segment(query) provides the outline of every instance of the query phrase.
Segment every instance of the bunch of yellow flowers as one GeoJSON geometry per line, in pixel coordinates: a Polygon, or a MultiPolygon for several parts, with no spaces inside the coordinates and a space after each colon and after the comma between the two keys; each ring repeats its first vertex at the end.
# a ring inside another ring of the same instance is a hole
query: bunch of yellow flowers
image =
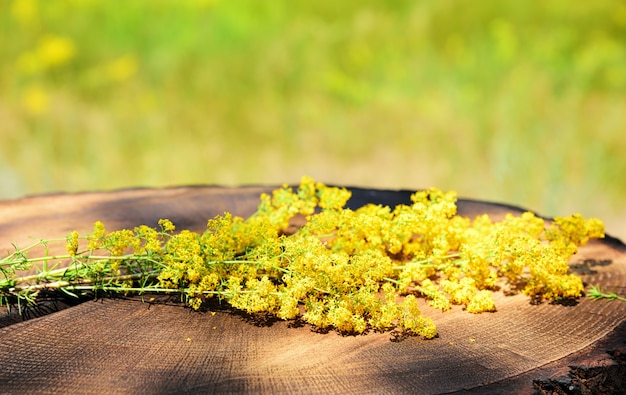
{"type": "MultiPolygon", "coordinates": [[[[141,225],[133,230],[106,231],[101,221],[96,223],[93,233],[82,238],[75,232],[69,234],[66,247],[73,263],[60,277],[66,292],[88,289],[124,292],[180,292],[191,307],[198,309],[207,298],[217,297],[246,312],[270,314],[282,319],[301,319],[318,328],[327,328],[349,333],[361,333],[371,329],[385,331],[395,328],[431,339],[437,334],[433,321],[421,314],[417,298],[424,298],[435,308],[449,310],[452,305],[463,305],[468,312],[477,313],[496,310],[492,292],[502,286],[520,290],[532,298],[553,300],[580,297],[583,291],[582,279],[569,273],[569,258],[590,239],[604,237],[604,225],[597,219],[585,219],[578,215],[555,219],[549,223],[529,212],[517,217],[510,215],[495,224],[486,214],[471,220],[456,214],[456,193],[431,189],[414,193],[411,197],[412,204],[391,207],[370,204],[354,210],[344,207],[352,194],[347,189],[327,186],[304,176],[297,191],[285,186],[261,197],[257,212],[246,219],[226,213],[208,221],[207,230],[201,234],[186,230],[176,233],[174,225],[168,220],[159,221],[160,230],[141,225]],[[286,231],[298,215],[307,219],[294,233],[286,231]],[[80,238],[88,244],[83,252],[79,250],[80,238]]],[[[0,282],[0,292],[5,296],[9,293],[6,285],[0,282]]],[[[42,284],[19,289],[38,291],[42,284]]]]}

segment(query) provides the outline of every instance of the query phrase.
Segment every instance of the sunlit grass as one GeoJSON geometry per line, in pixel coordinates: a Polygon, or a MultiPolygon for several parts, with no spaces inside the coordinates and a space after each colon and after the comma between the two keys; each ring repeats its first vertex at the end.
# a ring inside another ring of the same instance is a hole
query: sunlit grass
{"type": "Polygon", "coordinates": [[[124,7],[102,0],[14,0],[0,3],[0,179],[0,199],[43,192],[204,183],[238,184],[295,182],[305,173],[330,183],[412,189],[434,185],[444,189],[456,189],[460,195],[523,205],[552,216],[578,211],[590,216],[626,215],[624,204],[626,164],[626,95],[626,6],[617,0],[575,4],[554,0],[534,4],[491,1],[394,1],[390,2],[274,1],[161,0],[125,2],[124,7]]]}

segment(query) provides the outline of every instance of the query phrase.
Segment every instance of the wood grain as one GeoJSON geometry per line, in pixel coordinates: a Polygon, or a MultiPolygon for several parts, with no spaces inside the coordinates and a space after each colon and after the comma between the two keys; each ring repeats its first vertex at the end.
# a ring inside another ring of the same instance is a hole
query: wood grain
{"type": "MultiPolygon", "coordinates": [[[[342,336],[336,333],[317,333],[309,327],[281,321],[258,322],[218,304],[210,307],[216,314],[192,311],[169,299],[158,298],[156,303],[144,303],[137,299],[105,299],[89,301],[26,321],[8,320],[0,331],[0,393],[166,394],[173,393],[251,393],[430,394],[462,392],[483,393],[534,393],[533,380],[543,380],[544,386],[569,373],[569,366],[612,366],[616,364],[605,351],[624,345],[626,303],[606,303],[582,299],[574,306],[550,304],[531,305],[525,296],[496,294],[497,312],[478,315],[467,314],[458,306],[446,314],[423,306],[423,312],[435,320],[440,337],[429,341],[411,337],[398,341],[390,334],[370,333],[359,336],[342,336]]],[[[0,203],[0,249],[9,250],[12,241],[22,246],[33,241],[27,237],[63,237],[69,230],[89,231],[94,220],[103,220],[111,230],[143,224],[155,225],[159,218],[169,218],[180,227],[201,231],[209,218],[227,211],[244,216],[254,213],[260,192],[271,191],[271,187],[188,187],[161,189],[138,189],[96,193],[45,195],[0,203]]],[[[585,282],[623,290],[626,283],[626,247],[618,240],[610,238],[585,245],[574,258],[585,282]]],[[[353,189],[352,207],[371,202],[392,205],[408,202],[409,192],[353,189]]],[[[493,203],[459,200],[459,213],[468,216],[487,213],[497,218],[508,212],[520,213],[522,209],[493,203]]]]}

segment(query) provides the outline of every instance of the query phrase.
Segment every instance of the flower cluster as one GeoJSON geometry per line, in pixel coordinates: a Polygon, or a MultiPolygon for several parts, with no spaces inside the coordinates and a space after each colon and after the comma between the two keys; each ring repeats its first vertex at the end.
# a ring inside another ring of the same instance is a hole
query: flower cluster
{"type": "MultiPolygon", "coordinates": [[[[81,238],[75,231],[69,234],[66,247],[74,269],[66,269],[59,278],[66,282],[66,291],[77,290],[86,283],[93,290],[156,292],[181,292],[190,306],[198,309],[207,298],[218,297],[238,309],[251,313],[271,314],[281,319],[299,318],[320,329],[329,328],[348,333],[361,333],[371,329],[383,331],[395,328],[432,339],[437,333],[433,321],[421,314],[418,299],[424,297],[433,308],[448,310],[454,305],[462,305],[470,313],[496,311],[492,291],[502,287],[521,290],[532,298],[553,300],[579,297],[584,290],[580,278],[570,273],[568,262],[577,249],[591,238],[603,237],[603,224],[598,220],[575,215],[548,222],[528,212],[519,216],[507,215],[501,222],[494,222],[485,214],[472,220],[456,215],[456,193],[431,189],[411,195],[412,204],[389,207],[371,204],[352,210],[344,207],[351,195],[348,190],[318,183],[304,176],[297,191],[285,186],[261,197],[257,212],[246,219],[226,213],[209,220],[206,231],[201,234],[185,230],[175,233],[175,226],[168,220],[159,221],[159,230],[142,225],[132,230],[106,231],[101,221],[95,224],[93,233],[81,238]],[[294,232],[287,232],[296,216],[304,216],[307,221],[294,232]],[[82,239],[87,246],[81,251],[79,244],[82,239]]],[[[9,284],[6,279],[0,289],[6,296],[9,284]]],[[[44,283],[52,277],[28,278],[44,283]]],[[[36,290],[43,283],[20,288],[36,290]]]]}

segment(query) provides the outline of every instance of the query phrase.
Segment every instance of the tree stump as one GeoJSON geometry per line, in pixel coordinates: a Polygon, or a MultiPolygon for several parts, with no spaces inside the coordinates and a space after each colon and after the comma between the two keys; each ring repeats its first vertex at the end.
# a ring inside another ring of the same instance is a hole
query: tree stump
{"type": "MultiPolygon", "coordinates": [[[[163,394],[205,393],[410,394],[469,393],[623,393],[625,386],[626,303],[594,301],[582,297],[575,305],[531,304],[526,296],[495,294],[498,312],[472,315],[457,306],[445,313],[423,306],[423,314],[436,321],[439,337],[428,341],[413,336],[399,341],[388,333],[369,333],[357,336],[315,332],[310,326],[281,321],[257,322],[222,305],[209,306],[214,313],[194,311],[161,296],[150,303],[137,298],[103,298],[72,305],[51,302],[40,317],[27,320],[4,313],[0,319],[0,393],[163,394]]],[[[71,229],[88,234],[96,220],[102,220],[110,231],[145,224],[155,227],[159,218],[169,218],[181,229],[203,231],[207,220],[226,211],[246,217],[255,211],[260,193],[272,191],[272,187],[197,187],[135,189],[99,193],[53,194],[0,202],[0,246],[3,256],[12,251],[11,242],[23,247],[40,238],[65,237],[71,229]]],[[[616,239],[609,237],[582,247],[572,259],[585,282],[623,293],[626,282],[626,246],[616,239]]],[[[348,206],[378,203],[392,206],[409,202],[410,192],[350,188],[354,194],[348,206]]],[[[458,214],[471,217],[485,213],[498,220],[507,212],[518,214],[526,210],[505,205],[459,199],[458,214]]]]}

